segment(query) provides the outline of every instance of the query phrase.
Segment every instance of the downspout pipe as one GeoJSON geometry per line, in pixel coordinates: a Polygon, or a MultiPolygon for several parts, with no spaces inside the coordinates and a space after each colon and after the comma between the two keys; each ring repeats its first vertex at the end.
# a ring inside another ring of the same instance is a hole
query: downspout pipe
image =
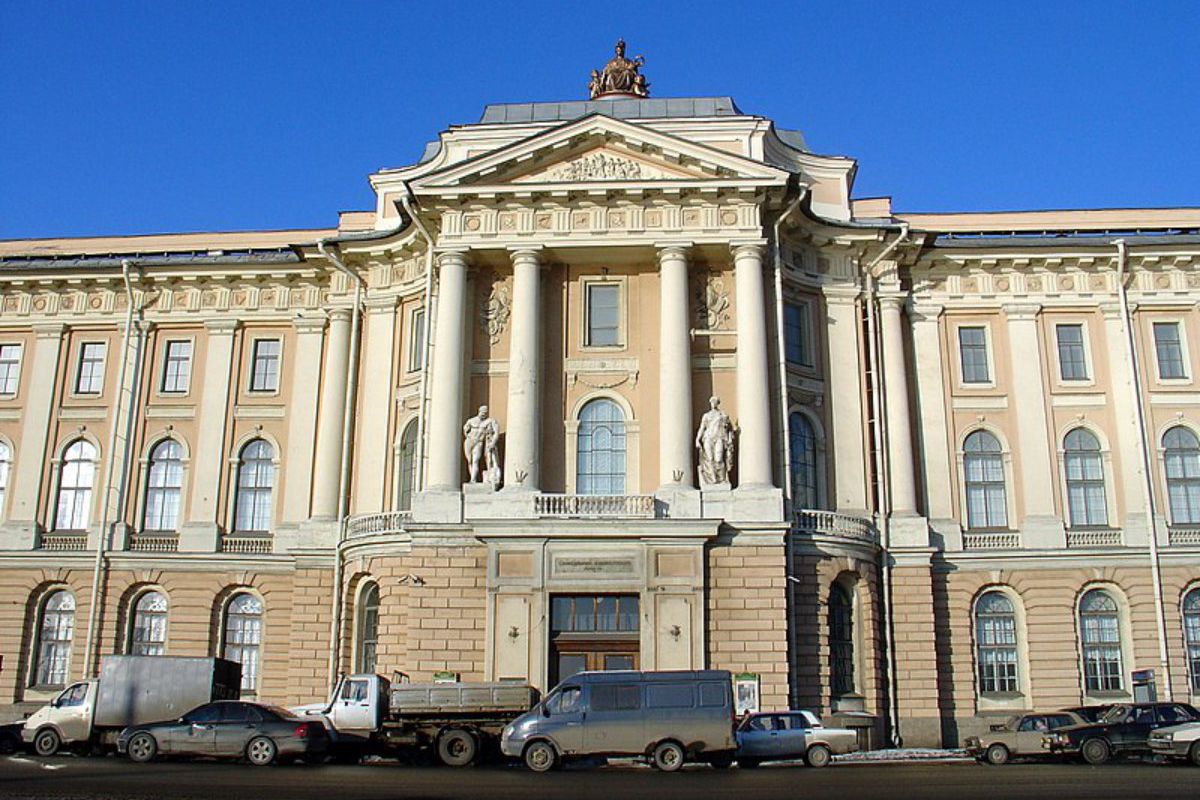
{"type": "Polygon", "coordinates": [[[883,613],[888,691],[886,725],[891,744],[896,747],[902,746],[898,725],[899,716],[893,615],[889,519],[891,508],[890,483],[890,462],[887,443],[888,430],[885,424],[886,404],[880,381],[881,355],[879,351],[878,326],[875,313],[875,268],[907,238],[910,230],[908,223],[901,223],[898,236],[864,268],[864,274],[867,327],[867,345],[871,379],[869,390],[873,399],[873,426],[876,444],[874,462],[878,488],[877,515],[881,540],[880,591],[883,613]]]}
{"type": "MultiPolygon", "coordinates": [[[[122,354],[118,371],[117,388],[117,398],[109,433],[105,469],[105,487],[95,554],[89,608],[84,663],[88,676],[95,676],[99,670],[94,658],[99,649],[96,639],[100,605],[103,597],[101,590],[109,535],[109,517],[110,498],[113,491],[117,443],[121,424],[126,372],[132,335],[135,306],[131,273],[134,266],[132,260],[124,259],[121,263],[122,277],[126,299],[126,309],[122,342],[122,354]]],[[[132,423],[133,395],[132,390],[124,426],[126,431],[126,451],[128,448],[128,438],[132,423]]],[[[124,486],[128,457],[122,469],[121,486],[124,486]]],[[[119,501],[118,506],[123,508],[123,501],[119,501]]]]}
{"type": "Polygon", "coordinates": [[[342,550],[345,539],[346,520],[348,509],[351,448],[354,427],[355,407],[359,367],[360,330],[362,297],[364,282],[359,275],[344,264],[338,252],[329,247],[335,236],[317,241],[317,249],[335,268],[353,282],[355,290],[352,312],[348,378],[345,390],[338,503],[338,538],[335,548],[335,556],[329,663],[329,682],[331,686],[336,682],[340,647],[342,592],[342,550]]]}
{"type": "Polygon", "coordinates": [[[1156,515],[1151,473],[1152,453],[1145,416],[1141,386],[1140,366],[1135,345],[1134,331],[1126,287],[1126,274],[1128,257],[1127,244],[1123,238],[1112,241],[1117,250],[1117,286],[1126,353],[1132,376],[1130,388],[1139,434],[1142,480],[1142,492],[1149,530],[1149,554],[1154,597],[1159,650],[1159,659],[1165,700],[1172,701],[1172,688],[1163,597],[1160,559],[1158,549],[1156,515]]]}
{"type": "MultiPolygon", "coordinates": [[[[774,274],[776,309],[776,329],[779,381],[781,425],[781,462],[784,472],[783,489],[786,507],[794,502],[792,495],[792,467],[790,460],[789,394],[788,390],[782,271],[783,261],[781,230],[783,223],[799,206],[809,193],[809,186],[801,184],[796,198],[783,211],[774,222],[774,274]]],[[[799,581],[794,574],[794,524],[790,521],[785,543],[785,550],[787,585],[787,620],[789,675],[789,707],[795,709],[798,704],[798,678],[795,585],[799,581]]]]}
{"type": "Polygon", "coordinates": [[[422,333],[421,371],[417,425],[417,445],[414,489],[424,488],[424,465],[426,445],[425,440],[426,409],[429,387],[429,368],[434,326],[433,314],[436,313],[433,296],[434,278],[434,252],[435,242],[425,225],[416,213],[412,205],[411,190],[406,187],[406,191],[400,198],[403,208],[427,244],[424,296],[423,301],[423,321],[424,329],[422,333]]]}

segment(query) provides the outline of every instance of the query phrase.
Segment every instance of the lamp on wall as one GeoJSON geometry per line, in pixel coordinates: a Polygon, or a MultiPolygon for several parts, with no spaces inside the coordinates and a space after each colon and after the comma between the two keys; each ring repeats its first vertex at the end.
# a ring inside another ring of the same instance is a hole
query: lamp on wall
{"type": "Polygon", "coordinates": [[[682,634],[682,630],[680,625],[676,624],[669,629],[669,634],[674,640],[678,641],[682,634]]]}
{"type": "Polygon", "coordinates": [[[519,628],[513,624],[507,634],[509,638],[515,642],[519,638],[520,634],[519,628]]]}
{"type": "Polygon", "coordinates": [[[421,586],[425,585],[425,581],[419,576],[410,572],[409,574],[401,576],[397,579],[398,584],[410,584],[414,586],[421,586]]]}

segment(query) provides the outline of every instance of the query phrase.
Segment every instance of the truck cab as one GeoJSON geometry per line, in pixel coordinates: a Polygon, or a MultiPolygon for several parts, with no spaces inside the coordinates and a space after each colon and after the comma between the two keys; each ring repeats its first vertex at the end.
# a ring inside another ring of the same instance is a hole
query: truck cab
{"type": "Polygon", "coordinates": [[[49,703],[36,711],[25,721],[21,737],[26,744],[31,744],[38,755],[49,756],[58,752],[64,744],[88,741],[91,737],[99,681],[92,679],[75,683],[67,687],[49,703]]]}

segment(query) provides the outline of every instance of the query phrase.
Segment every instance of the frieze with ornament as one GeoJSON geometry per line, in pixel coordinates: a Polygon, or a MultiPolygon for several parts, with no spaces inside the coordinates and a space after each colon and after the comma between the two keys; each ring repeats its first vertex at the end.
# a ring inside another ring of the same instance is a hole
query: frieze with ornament
{"type": "MultiPolygon", "coordinates": [[[[607,234],[611,232],[706,231],[758,235],[761,230],[756,207],[750,204],[726,205],[711,204],[697,205],[677,205],[661,204],[648,207],[631,203],[609,206],[564,207],[533,211],[511,211],[495,209],[467,210],[448,210],[443,213],[441,238],[445,241],[457,239],[487,239],[516,235],[607,234]]],[[[404,280],[410,279],[406,270],[404,280]]]]}

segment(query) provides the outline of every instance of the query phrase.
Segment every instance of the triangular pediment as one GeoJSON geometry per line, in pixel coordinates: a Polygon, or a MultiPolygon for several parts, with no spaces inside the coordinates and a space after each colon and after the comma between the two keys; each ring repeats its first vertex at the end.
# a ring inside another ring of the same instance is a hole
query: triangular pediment
{"type": "Polygon", "coordinates": [[[453,194],[498,191],[505,187],[527,191],[541,186],[554,191],[573,184],[595,187],[673,186],[707,184],[746,184],[752,186],[785,185],[790,173],[775,167],[639,125],[594,114],[539,133],[528,138],[438,169],[413,180],[411,186],[418,194],[453,194]]]}

